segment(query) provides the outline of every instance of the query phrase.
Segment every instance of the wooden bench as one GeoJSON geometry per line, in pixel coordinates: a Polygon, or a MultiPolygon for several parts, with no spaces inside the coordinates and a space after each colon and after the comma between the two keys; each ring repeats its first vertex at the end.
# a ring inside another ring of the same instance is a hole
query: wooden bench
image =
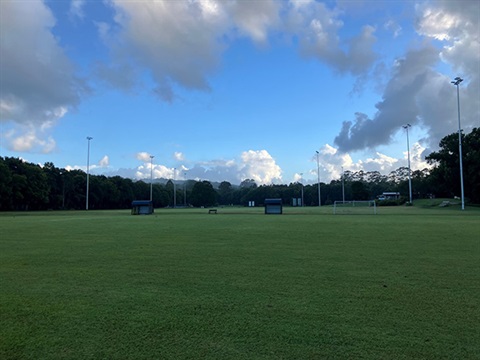
{"type": "Polygon", "coordinates": [[[211,214],[217,214],[217,209],[209,209],[208,213],[211,214]]]}

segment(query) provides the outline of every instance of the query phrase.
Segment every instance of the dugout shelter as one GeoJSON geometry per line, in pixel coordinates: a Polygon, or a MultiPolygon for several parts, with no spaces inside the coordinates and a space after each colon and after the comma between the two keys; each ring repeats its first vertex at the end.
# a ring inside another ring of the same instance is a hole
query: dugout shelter
{"type": "Polygon", "coordinates": [[[153,202],[148,200],[134,200],[132,203],[132,207],[131,214],[134,215],[146,215],[153,214],[154,211],[153,206],[153,202]]]}
{"type": "Polygon", "coordinates": [[[282,203],[282,199],[280,198],[277,198],[273,199],[265,199],[264,203],[265,209],[265,214],[282,214],[283,210],[282,203]]]}

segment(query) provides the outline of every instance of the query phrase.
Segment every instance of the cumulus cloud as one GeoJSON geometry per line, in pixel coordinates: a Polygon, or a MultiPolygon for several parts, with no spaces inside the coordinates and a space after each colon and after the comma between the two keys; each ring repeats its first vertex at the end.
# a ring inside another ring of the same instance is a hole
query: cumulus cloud
{"type": "MultiPolygon", "coordinates": [[[[84,81],[76,76],[74,66],[69,60],[53,35],[51,30],[55,24],[55,20],[51,12],[41,0],[32,0],[26,6],[24,2],[14,1],[2,1],[0,16],[0,56],[2,60],[0,64],[0,121],[12,123],[15,128],[14,134],[10,140],[13,148],[25,148],[31,150],[35,148],[32,144],[53,143],[48,132],[38,132],[31,129],[50,124],[63,117],[69,109],[77,106],[80,102],[81,96],[89,91],[88,87],[84,81]]],[[[40,146],[44,150],[50,146],[40,146]]]]}
{"type": "MultiPolygon", "coordinates": [[[[440,58],[446,63],[452,66],[453,71],[465,79],[460,88],[460,92],[462,112],[462,126],[468,133],[473,127],[478,126],[478,120],[480,116],[480,40],[480,10],[478,2],[455,2],[442,0],[432,3],[427,3],[417,6],[417,31],[426,37],[441,40],[443,45],[440,52],[440,58]]],[[[437,104],[444,109],[448,107],[449,111],[445,112],[443,118],[438,116],[438,111],[425,119],[432,130],[430,136],[434,135],[434,124],[439,122],[444,125],[442,130],[449,130],[443,134],[455,131],[456,100],[455,91],[450,83],[450,79],[445,79],[442,91],[437,91],[443,100],[437,104]]],[[[438,143],[438,137],[433,136],[438,143]]]]}
{"type": "Polygon", "coordinates": [[[329,8],[323,3],[315,1],[280,1],[270,0],[254,1],[188,0],[144,2],[132,2],[120,0],[110,0],[109,3],[115,11],[115,24],[97,23],[99,35],[111,48],[112,65],[97,64],[97,74],[110,83],[123,89],[131,89],[134,85],[135,68],[139,68],[151,75],[155,84],[153,91],[162,101],[171,102],[177,98],[176,87],[206,91],[210,90],[208,79],[220,66],[222,53],[239,37],[247,38],[260,45],[268,44],[270,34],[282,35],[299,41],[300,53],[307,57],[312,57],[327,64],[342,73],[350,73],[356,76],[364,74],[370,70],[378,56],[373,49],[376,40],[374,27],[367,25],[362,28],[359,34],[345,41],[341,41],[338,32],[343,26],[339,11],[329,8]]]}
{"type": "Polygon", "coordinates": [[[6,147],[12,151],[23,152],[31,152],[50,153],[55,149],[56,143],[52,137],[44,134],[45,130],[44,129],[49,127],[45,123],[43,127],[37,128],[32,125],[21,125],[8,130],[4,136],[6,147]]]}
{"type": "Polygon", "coordinates": [[[248,179],[252,179],[261,184],[267,184],[276,182],[281,180],[282,171],[270,154],[265,150],[254,151],[253,149],[242,153],[241,155],[240,174],[241,180],[248,179]]]}
{"type": "MultiPolygon", "coordinates": [[[[377,171],[383,174],[387,174],[401,167],[408,167],[408,162],[407,151],[405,151],[403,159],[399,159],[388,156],[377,151],[365,160],[354,161],[349,153],[342,152],[327,143],[319,151],[320,176],[322,183],[341,178],[342,170],[356,172],[360,171],[369,172],[373,172],[377,171]]],[[[432,167],[423,159],[423,154],[426,148],[417,142],[413,144],[410,151],[411,165],[412,171],[417,170],[421,170],[432,167]]],[[[316,164],[316,156],[310,160],[316,164]]],[[[316,174],[316,169],[311,172],[316,174]]]]}
{"type": "Polygon", "coordinates": [[[478,2],[462,2],[440,1],[426,3],[416,7],[418,16],[416,28],[418,33],[428,39],[435,39],[442,42],[442,47],[435,46],[430,42],[425,42],[415,49],[410,49],[404,57],[396,60],[392,67],[392,74],[384,89],[382,99],[376,106],[377,110],[372,118],[363,113],[356,113],[354,120],[344,121],[341,129],[334,142],[340,151],[346,152],[367,149],[373,149],[377,146],[389,144],[397,131],[405,123],[421,126],[428,133],[420,142],[427,147],[436,149],[441,138],[458,130],[456,113],[457,109],[455,88],[450,84],[451,79],[438,71],[437,67],[441,62],[451,65],[452,69],[464,76],[466,81],[461,85],[462,127],[468,133],[474,126],[478,126],[480,115],[480,74],[478,70],[480,65],[480,31],[478,13],[478,2]]]}
{"type": "Polygon", "coordinates": [[[438,62],[438,50],[432,46],[426,46],[409,51],[404,59],[399,59],[394,66],[393,75],[385,89],[382,101],[376,104],[377,112],[373,118],[369,118],[365,113],[355,113],[355,120],[343,122],[342,129],[334,141],[340,151],[353,151],[368,148],[373,149],[379,145],[388,144],[404,123],[417,124],[420,113],[417,98],[422,89],[438,76],[432,68],[438,62]]]}
{"type": "MultiPolygon", "coordinates": [[[[185,178],[199,180],[220,181],[228,181],[235,184],[239,184],[246,179],[253,179],[258,184],[268,184],[281,182],[282,171],[273,158],[266,150],[249,150],[241,153],[237,159],[221,160],[214,160],[196,163],[189,167],[181,164],[177,169],[160,164],[153,164],[153,174],[154,178],[181,179],[185,178]]],[[[145,162],[135,170],[132,176],[138,179],[146,179],[150,178],[150,160],[147,153],[140,153],[136,155],[138,159],[145,162]]]]}
{"type": "Polygon", "coordinates": [[[165,101],[172,101],[174,97],[172,85],[177,84],[185,88],[193,89],[208,90],[209,86],[206,77],[218,67],[220,61],[219,56],[223,47],[217,36],[223,33],[226,17],[222,4],[215,1],[175,1],[131,2],[112,0],[110,3],[116,12],[115,21],[120,30],[117,40],[113,45],[113,55],[117,57],[115,62],[120,63],[124,62],[125,58],[119,48],[133,57],[135,62],[150,72],[156,84],[155,93],[165,101]]]}
{"type": "Polygon", "coordinates": [[[180,161],[184,161],[185,159],[185,157],[183,153],[181,152],[174,152],[173,156],[175,160],[180,161]]]}
{"type": "Polygon", "coordinates": [[[136,154],[136,158],[141,161],[148,162],[152,161],[151,160],[150,156],[152,155],[146,152],[140,152],[136,154]]]}
{"type": "Polygon", "coordinates": [[[109,157],[106,155],[99,161],[98,166],[102,168],[107,168],[109,165],[109,157]]]}
{"type": "Polygon", "coordinates": [[[369,71],[378,57],[372,47],[376,42],[376,37],[374,36],[375,28],[371,26],[367,25],[362,28],[360,34],[345,42],[341,42],[338,32],[343,26],[343,22],[339,18],[339,11],[329,9],[325,3],[313,1],[291,1],[286,25],[289,32],[299,39],[301,52],[304,56],[315,58],[329,65],[340,72],[345,73],[350,73],[354,75],[360,75],[369,71]]]}
{"type": "MultiPolygon", "coordinates": [[[[95,172],[95,170],[104,170],[110,167],[110,162],[109,157],[110,156],[106,155],[99,160],[89,165],[89,172],[95,172]]],[[[87,166],[85,165],[68,165],[64,168],[68,171],[75,170],[81,170],[85,172],[87,171],[87,166]]]]}

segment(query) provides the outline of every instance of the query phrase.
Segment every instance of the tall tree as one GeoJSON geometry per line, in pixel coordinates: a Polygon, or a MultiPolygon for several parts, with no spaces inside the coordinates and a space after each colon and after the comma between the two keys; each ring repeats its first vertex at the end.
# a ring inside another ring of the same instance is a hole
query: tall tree
{"type": "Polygon", "coordinates": [[[207,207],[212,206],[216,204],[216,192],[211,183],[207,181],[196,182],[193,188],[190,197],[190,203],[194,206],[198,207],[203,206],[207,207]]]}
{"type": "MultiPolygon", "coordinates": [[[[459,145],[457,132],[444,137],[439,144],[440,149],[428,155],[426,159],[429,163],[435,166],[431,173],[431,179],[436,186],[436,193],[440,196],[459,196],[461,192],[459,145]]],[[[480,128],[475,128],[467,135],[462,134],[462,153],[463,167],[464,189],[465,197],[469,198],[476,203],[480,202],[480,138],[480,128]]]]}

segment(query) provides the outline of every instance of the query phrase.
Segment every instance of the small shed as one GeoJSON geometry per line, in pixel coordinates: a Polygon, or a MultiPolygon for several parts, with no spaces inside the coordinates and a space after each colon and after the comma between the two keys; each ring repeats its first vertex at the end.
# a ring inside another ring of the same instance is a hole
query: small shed
{"type": "Polygon", "coordinates": [[[282,199],[280,198],[277,198],[273,199],[265,199],[264,203],[265,209],[265,214],[282,214],[282,199]]]}
{"type": "Polygon", "coordinates": [[[133,201],[132,202],[132,207],[131,214],[134,215],[148,215],[153,213],[154,211],[153,206],[153,202],[148,200],[135,200],[133,201]]]}

